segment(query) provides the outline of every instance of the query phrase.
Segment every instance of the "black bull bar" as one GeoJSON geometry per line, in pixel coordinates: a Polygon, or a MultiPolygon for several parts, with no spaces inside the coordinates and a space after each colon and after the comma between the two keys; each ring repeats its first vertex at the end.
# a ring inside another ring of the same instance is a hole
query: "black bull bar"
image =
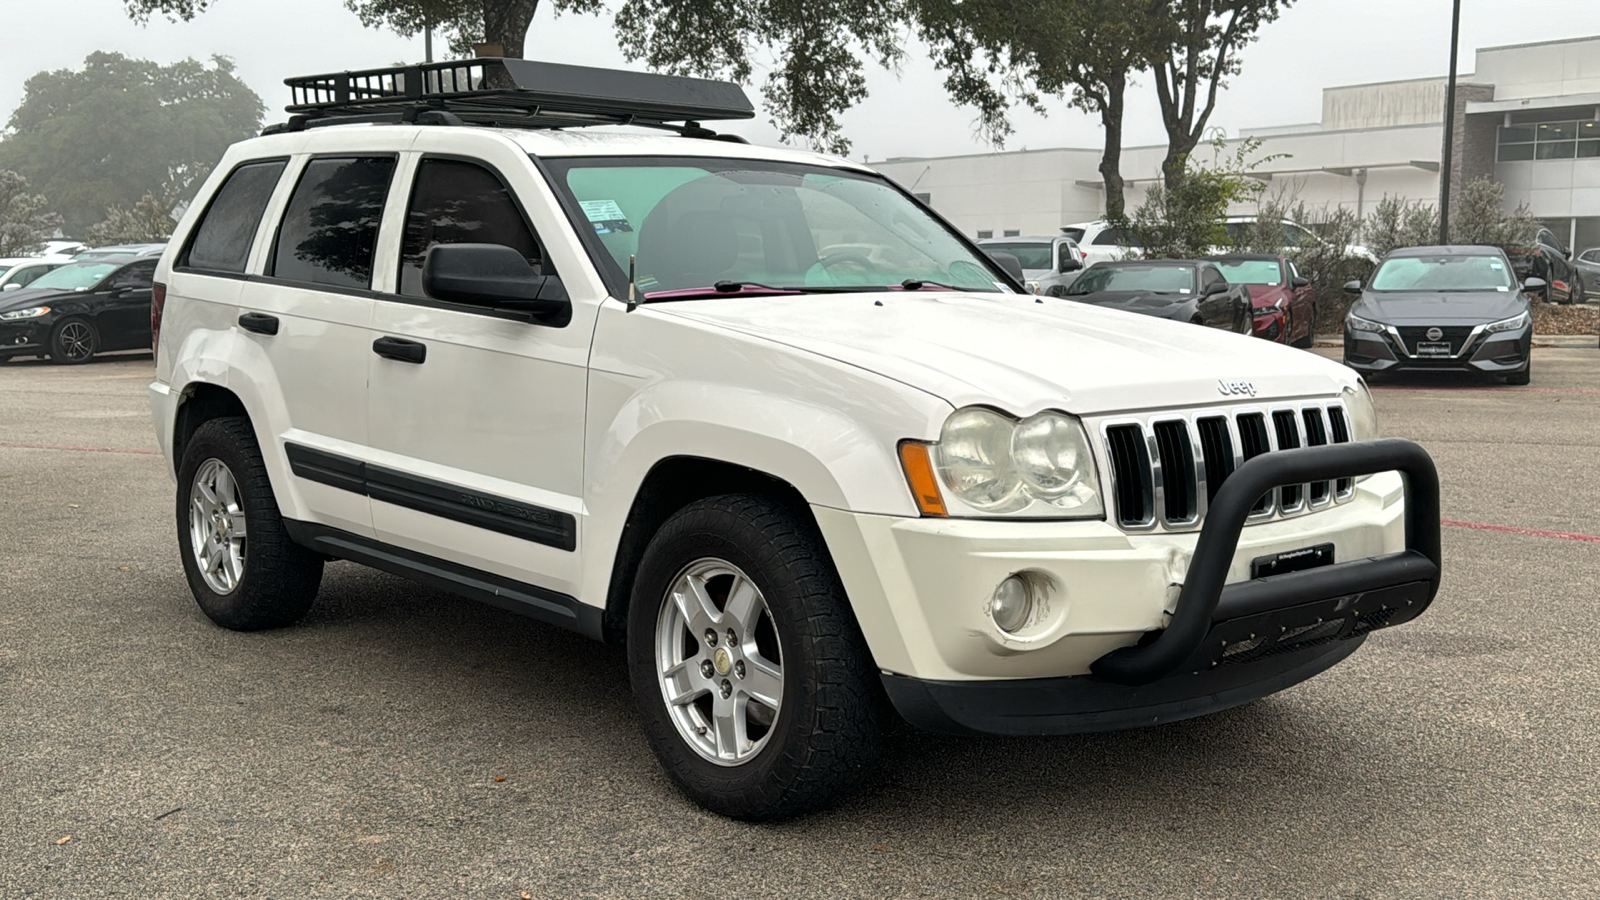
{"type": "Polygon", "coordinates": [[[1180,671],[1198,671],[1340,639],[1407,622],[1421,614],[1437,595],[1441,574],[1440,502],[1438,476],[1430,455],[1413,441],[1390,438],[1272,452],[1248,460],[1226,479],[1211,502],[1172,619],[1165,629],[1149,633],[1141,643],[1113,651],[1093,662],[1090,670],[1101,679],[1125,685],[1148,684],[1180,671]],[[1404,551],[1226,585],[1243,526],[1256,502],[1275,487],[1359,476],[1397,470],[1404,477],[1404,551]]]}

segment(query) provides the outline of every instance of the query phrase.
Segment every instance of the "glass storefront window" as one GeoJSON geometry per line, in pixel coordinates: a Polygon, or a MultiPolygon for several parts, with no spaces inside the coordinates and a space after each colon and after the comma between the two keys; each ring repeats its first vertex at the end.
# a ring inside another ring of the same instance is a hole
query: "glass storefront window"
{"type": "Polygon", "coordinates": [[[1498,129],[1496,161],[1503,162],[1600,157],[1600,120],[1579,120],[1503,126],[1498,129]]]}

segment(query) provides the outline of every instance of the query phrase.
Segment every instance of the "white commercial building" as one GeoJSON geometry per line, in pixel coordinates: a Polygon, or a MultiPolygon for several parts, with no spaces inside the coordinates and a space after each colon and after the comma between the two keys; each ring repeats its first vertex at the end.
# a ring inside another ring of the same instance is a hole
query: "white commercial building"
{"type": "MultiPolygon", "coordinates": [[[[1478,49],[1474,74],[1458,76],[1452,190],[1474,177],[1491,176],[1504,184],[1508,209],[1524,203],[1558,235],[1579,249],[1600,246],[1600,36],[1586,38],[1478,49]]],[[[1262,156],[1282,156],[1260,167],[1270,191],[1313,206],[1340,205],[1364,215],[1384,195],[1437,203],[1444,128],[1446,82],[1437,78],[1326,88],[1319,123],[1244,130],[1223,152],[1231,156],[1243,139],[1260,138],[1262,156]]],[[[929,158],[896,158],[873,165],[917,194],[969,235],[980,237],[1056,233],[1062,225],[1098,219],[1104,208],[1099,171],[1100,148],[1064,148],[929,158]]],[[[1165,146],[1128,147],[1121,157],[1128,209],[1138,206],[1146,187],[1158,180],[1165,146]]],[[[1207,161],[1212,150],[1203,144],[1196,152],[1197,161],[1207,161]]]]}

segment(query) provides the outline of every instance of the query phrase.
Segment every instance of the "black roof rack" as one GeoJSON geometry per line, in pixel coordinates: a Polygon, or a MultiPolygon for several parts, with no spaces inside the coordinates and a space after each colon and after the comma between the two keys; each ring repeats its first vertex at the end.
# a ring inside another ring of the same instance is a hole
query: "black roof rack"
{"type": "Polygon", "coordinates": [[[420,124],[468,124],[534,128],[556,128],[604,124],[632,124],[670,129],[689,136],[712,137],[716,134],[699,126],[699,121],[753,119],[754,108],[738,84],[715,80],[604,69],[508,58],[478,58],[438,63],[356,71],[285,79],[294,101],[285,109],[293,115],[287,124],[268,128],[265,134],[345,122],[412,122],[420,124]]]}

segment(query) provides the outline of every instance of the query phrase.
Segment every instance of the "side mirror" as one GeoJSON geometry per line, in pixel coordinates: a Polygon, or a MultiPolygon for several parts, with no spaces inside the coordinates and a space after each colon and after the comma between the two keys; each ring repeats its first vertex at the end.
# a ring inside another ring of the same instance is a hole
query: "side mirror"
{"type": "Polygon", "coordinates": [[[1523,283],[1523,290],[1530,293],[1534,292],[1543,291],[1547,286],[1547,282],[1537,277],[1529,277],[1523,283]]]}
{"type": "Polygon", "coordinates": [[[13,291],[22,289],[23,285],[16,283],[9,283],[0,288],[0,290],[7,291],[13,291]]]}
{"type": "Polygon", "coordinates": [[[558,327],[566,325],[571,318],[571,302],[558,276],[538,274],[518,250],[502,245],[461,243],[436,245],[429,250],[423,264],[422,281],[424,292],[433,299],[470,306],[524,313],[539,322],[558,327]]]}
{"type": "Polygon", "coordinates": [[[1291,286],[1297,289],[1309,287],[1310,283],[1308,279],[1300,276],[1297,276],[1291,279],[1291,286]]]}
{"type": "Polygon", "coordinates": [[[1343,286],[1343,293],[1358,295],[1362,292],[1363,286],[1361,280],[1357,279],[1346,282],[1343,286]]]}
{"type": "Polygon", "coordinates": [[[1226,282],[1213,282],[1206,285],[1202,291],[1202,296],[1210,296],[1229,292],[1231,286],[1226,282]]]}
{"type": "Polygon", "coordinates": [[[1001,252],[992,252],[988,254],[993,262],[1019,283],[1025,282],[1025,277],[1019,259],[1013,254],[1001,252]]]}
{"type": "Polygon", "coordinates": [[[1081,270],[1083,267],[1082,263],[1076,259],[1068,252],[1064,252],[1060,261],[1059,272],[1063,274],[1081,270]]]}

